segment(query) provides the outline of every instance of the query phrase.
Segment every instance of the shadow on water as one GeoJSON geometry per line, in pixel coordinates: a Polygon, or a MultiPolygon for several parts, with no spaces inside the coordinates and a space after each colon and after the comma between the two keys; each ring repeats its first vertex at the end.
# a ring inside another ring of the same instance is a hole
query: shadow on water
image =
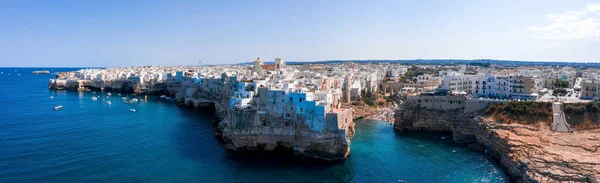
{"type": "MultiPolygon", "coordinates": [[[[417,156],[424,158],[431,159],[443,159],[450,163],[457,163],[457,161],[452,158],[437,158],[433,157],[433,150],[428,149],[427,147],[434,146],[439,146],[436,148],[444,149],[447,151],[456,152],[457,150],[461,151],[465,151],[467,154],[471,154],[475,156],[480,156],[483,158],[488,160],[493,166],[498,167],[502,167],[499,162],[499,160],[491,156],[485,152],[472,150],[467,145],[454,143],[451,132],[400,132],[393,129],[395,138],[399,140],[402,139],[410,144],[420,148],[407,148],[404,152],[417,156]]],[[[504,181],[513,182],[515,181],[510,178],[509,172],[504,171],[503,174],[508,178],[504,181]]],[[[448,154],[445,155],[440,153],[435,153],[435,156],[451,156],[448,154]]],[[[504,170],[506,168],[501,168],[504,170]]]]}
{"type": "Polygon", "coordinates": [[[216,154],[221,153],[225,153],[225,150],[222,148],[218,138],[213,135],[217,126],[212,123],[212,113],[201,109],[190,108],[184,105],[176,107],[181,119],[174,129],[174,131],[170,134],[172,142],[184,157],[194,160],[200,161],[207,160],[207,158],[215,158],[216,154]]]}

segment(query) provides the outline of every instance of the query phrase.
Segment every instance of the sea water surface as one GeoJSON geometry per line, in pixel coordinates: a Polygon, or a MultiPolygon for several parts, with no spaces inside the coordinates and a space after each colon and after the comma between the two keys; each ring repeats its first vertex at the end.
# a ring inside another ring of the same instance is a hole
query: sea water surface
{"type": "MultiPolygon", "coordinates": [[[[33,68],[0,68],[0,149],[0,182],[403,182],[505,182],[510,181],[498,165],[481,153],[474,152],[452,143],[448,134],[399,133],[394,131],[391,125],[379,121],[357,120],[356,133],[351,145],[351,155],[347,160],[331,163],[320,163],[273,155],[246,155],[227,152],[213,134],[215,130],[210,117],[203,111],[181,107],[152,97],[132,105],[125,104],[117,93],[107,99],[103,92],[52,91],[47,88],[48,80],[54,75],[32,75],[33,68]],[[64,105],[61,110],[55,111],[51,108],[56,105],[64,105]],[[92,96],[100,96],[97,101],[90,100],[92,96]],[[113,105],[108,105],[105,101],[111,101],[113,105]],[[135,113],[129,110],[136,109],[135,113]]],[[[54,69],[52,71],[65,71],[77,69],[54,69]]]]}

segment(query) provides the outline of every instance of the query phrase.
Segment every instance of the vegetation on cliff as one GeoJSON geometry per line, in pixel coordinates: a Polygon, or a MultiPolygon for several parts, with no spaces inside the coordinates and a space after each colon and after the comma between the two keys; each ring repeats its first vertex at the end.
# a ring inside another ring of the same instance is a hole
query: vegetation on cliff
{"type": "Polygon", "coordinates": [[[541,123],[549,125],[552,123],[552,104],[548,102],[519,101],[511,101],[503,104],[497,103],[491,105],[485,109],[484,108],[484,113],[498,122],[505,123],[513,123],[531,125],[541,123]]]}
{"type": "MultiPolygon", "coordinates": [[[[541,123],[549,126],[553,122],[552,109],[552,104],[548,102],[516,101],[511,101],[504,104],[493,104],[484,109],[484,113],[498,122],[505,123],[512,123],[530,125],[541,123]]],[[[563,106],[564,112],[568,123],[576,130],[600,128],[600,102],[591,102],[587,103],[564,103],[563,106]]]]}
{"type": "Polygon", "coordinates": [[[591,102],[587,103],[567,103],[563,104],[563,107],[567,121],[573,128],[578,129],[587,129],[600,128],[600,102],[591,102]]]}

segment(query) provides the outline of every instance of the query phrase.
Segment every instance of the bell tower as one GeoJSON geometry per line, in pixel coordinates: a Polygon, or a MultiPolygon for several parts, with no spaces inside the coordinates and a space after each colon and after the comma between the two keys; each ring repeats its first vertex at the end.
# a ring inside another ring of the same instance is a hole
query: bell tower
{"type": "Polygon", "coordinates": [[[284,69],[286,64],[285,65],[285,61],[283,59],[279,58],[275,58],[275,68],[278,70],[284,69]]]}

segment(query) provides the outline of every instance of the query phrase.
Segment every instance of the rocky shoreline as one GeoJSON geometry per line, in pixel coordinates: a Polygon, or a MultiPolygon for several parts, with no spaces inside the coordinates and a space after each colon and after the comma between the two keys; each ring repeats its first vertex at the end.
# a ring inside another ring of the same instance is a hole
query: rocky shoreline
{"type": "MultiPolygon", "coordinates": [[[[223,147],[229,150],[237,152],[268,152],[282,149],[298,157],[329,161],[344,160],[350,155],[350,143],[355,131],[353,122],[339,130],[333,129],[322,131],[314,131],[304,125],[298,124],[291,125],[284,120],[274,118],[269,121],[269,125],[235,125],[232,115],[236,112],[228,107],[230,94],[205,89],[192,82],[172,82],[155,84],[142,91],[132,82],[126,80],[106,82],[101,83],[88,80],[67,79],[63,76],[69,73],[58,73],[56,79],[50,81],[48,85],[51,90],[76,90],[84,88],[96,91],[109,91],[150,95],[166,95],[174,98],[177,104],[198,108],[204,108],[208,107],[213,111],[213,121],[217,125],[215,134],[222,142],[223,147]]],[[[242,121],[250,123],[257,123],[256,119],[248,118],[242,121]]]]}
{"type": "Polygon", "coordinates": [[[429,131],[452,132],[454,142],[468,145],[474,149],[482,150],[499,161],[501,166],[505,168],[512,179],[518,182],[599,182],[600,172],[600,137],[600,129],[579,132],[575,134],[563,133],[552,133],[547,128],[514,124],[500,124],[491,119],[473,114],[465,114],[461,109],[443,111],[422,108],[412,101],[402,105],[396,112],[395,117],[394,128],[399,131],[429,131]]]}

